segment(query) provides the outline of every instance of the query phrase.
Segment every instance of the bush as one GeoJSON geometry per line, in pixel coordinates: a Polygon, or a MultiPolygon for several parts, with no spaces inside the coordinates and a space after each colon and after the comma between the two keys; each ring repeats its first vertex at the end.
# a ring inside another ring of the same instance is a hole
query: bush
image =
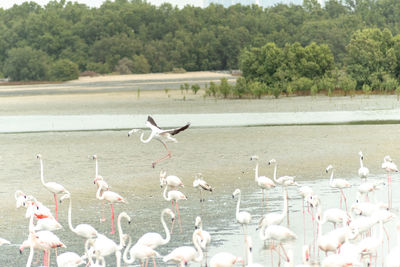
{"type": "Polygon", "coordinates": [[[214,82],[210,82],[209,87],[206,91],[206,93],[208,96],[212,96],[211,95],[215,97],[216,97],[218,89],[216,84],[214,82]]]}
{"type": "Polygon", "coordinates": [[[132,73],[131,69],[133,68],[133,61],[127,58],[128,57],[123,57],[125,58],[120,59],[114,69],[114,71],[119,73],[120,74],[130,74],[132,73]]]}
{"type": "Polygon", "coordinates": [[[260,99],[262,95],[267,93],[267,86],[263,83],[256,81],[255,82],[251,82],[249,85],[249,88],[253,96],[259,99],[260,99]]]}
{"type": "Polygon", "coordinates": [[[106,64],[98,62],[92,62],[87,64],[87,70],[96,72],[102,74],[110,73],[111,72],[110,67],[108,64],[106,64]]]}
{"type": "Polygon", "coordinates": [[[274,85],[276,86],[274,86],[270,89],[273,96],[274,96],[277,100],[282,92],[282,90],[280,86],[274,85]]]}
{"type": "Polygon", "coordinates": [[[387,92],[391,92],[395,91],[398,86],[398,84],[397,80],[391,77],[387,77],[384,81],[383,83],[383,87],[386,93],[387,92]]]}
{"type": "Polygon", "coordinates": [[[243,98],[241,97],[248,92],[247,86],[247,82],[245,78],[243,77],[239,77],[236,81],[236,83],[234,87],[233,88],[233,95],[234,95],[239,98],[243,98]]]}
{"type": "Polygon", "coordinates": [[[74,80],[79,78],[79,69],[77,64],[67,59],[60,59],[52,64],[52,66],[50,70],[50,80],[59,81],[63,81],[74,80]]]}
{"type": "Polygon", "coordinates": [[[227,78],[222,78],[219,87],[219,91],[221,95],[225,98],[227,98],[229,94],[230,95],[232,91],[232,87],[228,82],[227,78]]]}
{"type": "Polygon", "coordinates": [[[368,84],[364,83],[362,87],[362,90],[364,94],[369,95],[371,92],[371,88],[368,84]]]}
{"type": "Polygon", "coordinates": [[[183,68],[173,68],[172,72],[175,73],[186,73],[186,70],[183,68]]]}
{"type": "Polygon", "coordinates": [[[313,84],[312,80],[308,78],[304,77],[302,77],[298,79],[291,82],[290,85],[290,86],[293,91],[293,92],[303,94],[310,91],[313,84]]]}
{"type": "Polygon", "coordinates": [[[200,90],[200,86],[198,84],[194,84],[191,86],[191,90],[192,90],[194,94],[198,94],[196,93],[200,90]]]}
{"type": "Polygon", "coordinates": [[[344,92],[346,96],[349,92],[352,94],[356,88],[357,83],[355,79],[349,78],[351,77],[346,75],[339,78],[339,86],[344,92]]]}
{"type": "Polygon", "coordinates": [[[99,74],[93,71],[85,71],[79,74],[81,75],[79,76],[84,77],[92,77],[99,76],[99,74]]]}
{"type": "Polygon", "coordinates": [[[137,74],[149,73],[151,68],[150,64],[148,62],[147,58],[143,55],[134,55],[132,59],[133,63],[132,62],[132,66],[130,69],[132,73],[139,73],[137,74]]]}

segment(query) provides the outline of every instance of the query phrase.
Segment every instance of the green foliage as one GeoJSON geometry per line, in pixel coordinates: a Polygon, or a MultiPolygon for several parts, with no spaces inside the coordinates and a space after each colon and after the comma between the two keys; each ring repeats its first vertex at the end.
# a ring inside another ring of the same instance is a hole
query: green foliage
{"type": "Polygon", "coordinates": [[[304,77],[302,77],[298,79],[291,82],[290,87],[292,88],[293,92],[300,94],[305,94],[308,92],[310,92],[312,85],[313,87],[313,82],[311,79],[304,77]]]}
{"type": "Polygon", "coordinates": [[[92,62],[87,64],[87,70],[96,72],[102,74],[110,73],[111,70],[109,65],[107,64],[92,62]]]}
{"type": "Polygon", "coordinates": [[[368,84],[364,83],[366,84],[363,84],[362,89],[363,93],[367,95],[368,95],[370,94],[372,89],[371,88],[368,84]]]}
{"type": "Polygon", "coordinates": [[[389,76],[387,78],[386,76],[383,85],[383,87],[386,93],[387,92],[391,92],[395,91],[399,84],[397,80],[389,76]]]}
{"type": "Polygon", "coordinates": [[[348,93],[353,94],[354,90],[356,89],[357,81],[353,79],[350,76],[344,75],[343,76],[339,78],[339,85],[338,83],[339,88],[343,90],[346,96],[348,93]]]}
{"type": "Polygon", "coordinates": [[[213,95],[211,96],[216,97],[218,91],[218,87],[214,82],[210,82],[209,86],[206,91],[206,94],[210,96],[213,95]]]}
{"type": "Polygon", "coordinates": [[[315,96],[318,92],[318,86],[315,84],[314,83],[311,87],[310,92],[312,96],[315,96]]]}
{"type": "Polygon", "coordinates": [[[247,92],[248,94],[247,82],[245,78],[243,77],[239,77],[236,81],[236,83],[234,87],[232,88],[233,90],[233,95],[239,98],[242,98],[247,92]]]}
{"type": "Polygon", "coordinates": [[[225,98],[226,98],[230,95],[232,91],[232,87],[228,82],[227,78],[221,78],[221,81],[219,87],[219,93],[225,98]]]}
{"type": "Polygon", "coordinates": [[[59,81],[65,81],[77,79],[79,78],[79,69],[77,64],[67,59],[60,59],[52,64],[49,72],[50,80],[59,81]]]}
{"type": "Polygon", "coordinates": [[[263,83],[256,81],[252,82],[250,82],[248,86],[253,96],[259,99],[260,99],[262,95],[267,93],[268,89],[266,85],[263,83]]]}
{"type": "Polygon", "coordinates": [[[7,58],[4,64],[3,70],[5,75],[14,81],[42,80],[48,79],[49,64],[49,60],[47,55],[43,52],[39,50],[32,49],[31,47],[26,46],[19,48],[13,48],[8,51],[7,58]]]}
{"type": "Polygon", "coordinates": [[[151,69],[151,66],[148,61],[144,55],[134,55],[132,61],[132,66],[130,69],[132,73],[142,74],[147,73],[149,73],[151,69]]]}
{"type": "Polygon", "coordinates": [[[194,84],[191,86],[191,90],[192,90],[194,94],[198,94],[196,93],[200,90],[200,86],[198,84],[194,84]]]}
{"type": "Polygon", "coordinates": [[[130,74],[132,73],[131,70],[133,66],[133,61],[125,57],[118,61],[118,63],[115,67],[114,71],[119,73],[120,74],[130,74]]]}

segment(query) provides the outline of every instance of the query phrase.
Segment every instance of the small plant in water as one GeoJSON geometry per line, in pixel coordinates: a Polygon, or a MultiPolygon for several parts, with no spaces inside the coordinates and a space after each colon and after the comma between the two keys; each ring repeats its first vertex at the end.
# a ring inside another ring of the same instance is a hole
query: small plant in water
{"type": "Polygon", "coordinates": [[[169,90],[170,89],[166,88],[164,90],[166,95],[167,93],[168,95],[169,90]]]}
{"type": "Polygon", "coordinates": [[[138,88],[137,91],[137,97],[139,100],[140,96],[140,88],[138,88]]]}

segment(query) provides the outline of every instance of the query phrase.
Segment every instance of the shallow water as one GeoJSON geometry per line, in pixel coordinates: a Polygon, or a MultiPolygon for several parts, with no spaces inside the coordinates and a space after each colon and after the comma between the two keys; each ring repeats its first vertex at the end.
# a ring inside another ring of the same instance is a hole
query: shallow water
{"type": "MultiPolygon", "coordinates": [[[[53,197],[40,183],[39,161],[34,157],[38,152],[43,155],[45,180],[61,183],[71,192],[73,201],[72,216],[73,224],[90,223],[101,232],[110,236],[110,207],[106,206],[106,222],[100,224],[101,204],[95,197],[96,188],[93,184],[95,162],[87,157],[97,153],[99,160],[99,172],[114,190],[126,198],[129,204],[115,205],[116,214],[125,210],[132,218],[132,224],[123,223],[123,230],[131,235],[134,241],[149,230],[163,233],[160,221],[160,212],[171,205],[162,198],[162,190],[159,185],[159,170],[164,169],[169,174],[178,175],[186,185],[182,190],[188,197],[187,201],[179,203],[183,226],[183,234],[176,227],[170,243],[157,249],[160,254],[165,255],[178,245],[190,245],[195,217],[199,215],[203,218],[203,228],[211,233],[212,239],[209,255],[213,255],[220,251],[229,251],[244,257],[243,235],[241,228],[235,221],[236,200],[230,196],[236,187],[242,190],[242,209],[250,212],[254,216],[248,232],[253,238],[254,260],[266,266],[271,264],[270,252],[265,250],[255,230],[258,220],[262,216],[261,191],[254,182],[254,162],[249,160],[250,156],[256,154],[260,156],[260,174],[271,177],[274,169],[266,164],[269,159],[275,158],[279,164],[278,175],[295,175],[299,183],[311,185],[316,193],[322,197],[324,208],[338,206],[339,192],[328,187],[328,177],[325,173],[325,167],[331,164],[336,168],[335,176],[348,179],[355,185],[346,192],[349,204],[355,201],[355,192],[360,181],[357,175],[359,164],[358,151],[363,150],[365,158],[364,163],[370,170],[371,178],[386,179],[380,167],[383,157],[389,153],[395,161],[400,158],[396,145],[400,130],[397,125],[338,125],[334,126],[294,126],[227,128],[194,128],[179,134],[177,144],[168,144],[174,156],[151,169],[151,162],[165,154],[164,148],[157,141],[142,145],[137,136],[128,138],[125,131],[2,134],[0,140],[2,152],[0,159],[1,207],[0,236],[11,241],[13,245],[0,247],[1,255],[0,266],[24,266],[29,253],[28,249],[20,256],[17,248],[28,236],[28,219],[24,219],[25,209],[15,209],[14,192],[18,189],[33,195],[54,211],[53,197]],[[202,208],[199,201],[199,194],[191,185],[198,171],[215,188],[215,192],[208,194],[202,208]]],[[[298,234],[298,239],[293,245],[296,264],[301,262],[301,250],[304,240],[300,197],[296,195],[296,188],[289,188],[290,228],[298,234]]],[[[67,223],[68,201],[59,206],[59,221],[65,228],[55,232],[69,248],[59,249],[59,253],[66,251],[83,252],[84,241],[70,232],[67,223]]],[[[269,192],[268,211],[280,211],[282,206],[281,188],[275,188],[269,192]]],[[[311,222],[308,216],[306,243],[312,241],[311,222]]],[[[386,202],[386,186],[376,196],[386,202]]],[[[115,266],[115,259],[110,255],[107,259],[107,266],[115,266]]],[[[390,222],[387,227],[394,237],[395,222],[390,222]]],[[[394,195],[393,206],[398,210],[399,196],[394,195]]],[[[400,187],[394,176],[394,191],[400,187]]],[[[324,225],[324,232],[331,229],[331,225],[324,225]]],[[[55,266],[55,258],[53,253],[51,266],[55,266]]],[[[278,259],[274,253],[274,266],[278,259]]],[[[117,241],[118,236],[114,234],[113,239],[117,241]]],[[[160,266],[166,266],[159,259],[160,266]]]]}

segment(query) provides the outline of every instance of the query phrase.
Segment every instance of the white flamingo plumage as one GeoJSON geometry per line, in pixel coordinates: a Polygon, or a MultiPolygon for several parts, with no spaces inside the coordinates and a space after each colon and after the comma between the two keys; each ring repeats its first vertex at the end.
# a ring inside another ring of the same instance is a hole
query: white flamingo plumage
{"type": "Polygon", "coordinates": [[[57,195],[60,194],[65,194],[69,193],[62,185],[55,182],[46,182],[44,181],[43,166],[43,162],[41,154],[37,154],[36,156],[40,161],[41,181],[44,187],[53,194],[55,202],[56,214],[56,220],[58,220],[58,212],[57,195]]]}
{"type": "Polygon", "coordinates": [[[167,255],[163,257],[163,261],[166,262],[172,261],[180,264],[181,267],[186,266],[190,261],[201,262],[203,258],[203,252],[200,246],[198,237],[202,238],[200,229],[198,229],[193,232],[192,239],[192,241],[194,245],[194,247],[188,246],[183,246],[176,248],[170,253],[167,255]]]}
{"type": "Polygon", "coordinates": [[[110,191],[106,191],[102,190],[102,187],[99,187],[96,194],[96,198],[100,200],[105,200],[110,203],[112,213],[112,217],[111,234],[115,234],[114,219],[114,213],[113,204],[116,203],[126,203],[125,199],[120,195],[117,193],[110,191]],[[100,193],[100,192],[102,192],[101,196],[100,193]]]}
{"type": "Polygon", "coordinates": [[[79,236],[83,237],[85,239],[96,238],[98,233],[96,229],[90,225],[88,224],[79,224],[74,228],[72,224],[72,200],[70,194],[66,194],[68,195],[64,195],[60,200],[60,204],[65,198],[69,198],[68,219],[68,224],[71,231],[79,236]]]}
{"type": "MultiPolygon", "coordinates": [[[[181,233],[182,232],[182,228],[180,216],[178,201],[183,200],[187,200],[187,197],[181,192],[177,190],[169,190],[167,195],[167,188],[168,190],[167,186],[164,190],[163,195],[164,199],[168,201],[171,201],[172,205],[172,207],[174,210],[175,217],[177,217],[179,221],[180,229],[181,233]]],[[[175,220],[174,222],[173,220],[171,228],[171,233],[172,233],[175,220]]]]}
{"type": "Polygon", "coordinates": [[[383,240],[383,231],[384,233],[383,227],[383,223],[381,220],[379,223],[380,228],[379,235],[377,236],[370,236],[363,239],[357,244],[358,251],[360,252],[362,258],[366,257],[364,256],[376,257],[378,247],[382,244],[383,240]]]}
{"type": "Polygon", "coordinates": [[[285,191],[283,193],[283,206],[282,213],[278,212],[273,212],[265,214],[262,217],[259,221],[258,225],[258,229],[261,229],[262,231],[267,227],[270,225],[278,225],[282,223],[286,214],[287,214],[288,206],[288,200],[287,202],[285,191]]]}
{"type": "Polygon", "coordinates": [[[358,171],[358,174],[361,179],[366,180],[366,178],[367,178],[369,174],[369,170],[368,168],[364,166],[363,162],[364,158],[363,154],[360,150],[359,154],[360,158],[360,167],[358,171]]]}
{"type": "Polygon", "coordinates": [[[14,195],[16,200],[16,208],[25,207],[26,207],[26,203],[27,195],[23,192],[21,190],[17,190],[14,195]]]}
{"type": "Polygon", "coordinates": [[[207,267],[207,261],[208,247],[211,242],[211,236],[209,232],[204,230],[203,229],[202,224],[202,220],[200,216],[197,216],[195,222],[195,229],[200,229],[202,239],[200,240],[199,241],[200,246],[204,252],[205,255],[204,256],[206,264],[207,267]]]}
{"type": "MultiPolygon", "coordinates": [[[[148,116],[146,123],[145,123],[147,127],[151,129],[151,133],[147,139],[144,139],[144,133],[142,132],[140,136],[140,139],[142,143],[146,143],[150,142],[153,138],[161,142],[167,151],[169,153],[165,156],[157,160],[152,163],[152,167],[154,168],[156,164],[171,157],[171,153],[166,144],[166,141],[171,141],[177,143],[177,141],[173,136],[177,134],[182,131],[186,130],[190,125],[190,123],[188,123],[184,126],[179,128],[169,129],[163,129],[159,127],[151,116],[148,116]]],[[[133,133],[139,132],[142,130],[136,129],[132,129],[132,130],[128,132],[128,137],[133,133]]]]}
{"type": "Polygon", "coordinates": [[[174,175],[166,175],[166,171],[161,170],[160,173],[160,186],[161,188],[165,185],[169,186],[172,189],[176,189],[179,187],[184,187],[184,185],[180,178],[178,176],[174,175]]]}
{"type": "Polygon", "coordinates": [[[172,220],[174,220],[175,216],[173,212],[170,209],[166,208],[168,209],[164,209],[161,213],[161,223],[165,231],[166,235],[164,239],[159,233],[151,232],[147,233],[141,236],[136,243],[136,245],[142,245],[147,246],[153,249],[157,248],[159,246],[169,243],[171,236],[170,237],[170,232],[168,228],[164,219],[164,215],[167,214],[171,217],[172,220]]]}
{"type": "Polygon", "coordinates": [[[384,161],[382,164],[382,169],[383,169],[387,172],[388,180],[388,198],[389,208],[392,208],[392,184],[391,173],[399,172],[399,171],[395,163],[394,163],[389,155],[388,155],[384,157],[384,161]]]}
{"type": "Polygon", "coordinates": [[[57,256],[57,261],[56,259],[57,265],[59,267],[76,267],[81,265],[86,264],[86,263],[81,255],[80,257],[77,253],[73,252],[66,252],[57,256]]]}
{"type": "MultiPolygon", "coordinates": [[[[97,189],[102,188],[100,194],[102,194],[102,191],[106,191],[109,190],[109,186],[108,184],[101,175],[98,174],[98,159],[97,155],[92,155],[92,159],[95,160],[95,177],[93,181],[94,183],[97,187],[97,189]]],[[[102,204],[102,208],[103,210],[102,217],[101,221],[105,221],[105,211],[104,204],[105,204],[103,199],[102,204]]]]}
{"type": "Polygon", "coordinates": [[[198,174],[197,174],[194,181],[193,182],[193,187],[198,189],[200,193],[200,202],[204,202],[205,200],[202,194],[203,194],[203,191],[206,191],[213,192],[213,188],[202,178],[202,174],[200,173],[198,174]]]}
{"type": "Polygon", "coordinates": [[[238,199],[236,209],[236,221],[242,226],[245,236],[247,233],[247,225],[250,224],[251,220],[251,214],[245,211],[240,211],[241,192],[241,190],[239,189],[237,189],[233,192],[232,197],[233,198],[237,195],[238,195],[238,199]]]}
{"type": "Polygon", "coordinates": [[[136,244],[131,247],[132,242],[131,237],[130,235],[127,235],[128,240],[128,245],[127,245],[123,254],[123,259],[126,264],[132,264],[138,258],[141,262],[142,267],[144,264],[145,259],[146,261],[146,267],[149,258],[153,258],[153,265],[156,266],[155,257],[160,257],[161,255],[156,251],[152,248],[148,246],[137,244],[136,244]],[[128,253],[129,251],[130,259],[128,259],[128,258],[128,253]]]}
{"type": "Polygon", "coordinates": [[[390,251],[390,252],[387,257],[387,267],[396,267],[400,266],[400,256],[399,258],[400,252],[400,222],[397,222],[396,228],[397,232],[397,245],[393,248],[390,251]]]}
{"type": "Polygon", "coordinates": [[[257,263],[253,263],[253,253],[252,255],[253,249],[252,240],[250,236],[247,236],[245,240],[246,246],[246,256],[248,263],[246,266],[247,267],[262,267],[263,265],[257,263]]]}
{"type": "Polygon", "coordinates": [[[244,266],[244,260],[240,257],[236,256],[231,253],[227,252],[220,252],[216,254],[210,259],[210,266],[213,267],[231,267],[235,265],[237,263],[242,263],[244,266]]]}
{"type": "Polygon", "coordinates": [[[343,191],[344,188],[350,188],[351,186],[351,185],[348,181],[344,179],[338,178],[333,179],[334,174],[333,167],[334,166],[330,165],[326,168],[326,173],[330,173],[328,172],[331,171],[330,179],[329,183],[330,187],[339,189],[341,194],[340,201],[340,207],[342,207],[342,197],[343,197],[345,204],[345,208],[347,212],[347,203],[346,198],[343,191]]]}
{"type": "Polygon", "coordinates": [[[262,190],[263,197],[262,200],[264,208],[266,206],[265,203],[267,201],[267,197],[264,197],[264,190],[268,190],[275,187],[276,186],[273,180],[265,176],[259,176],[259,165],[258,161],[259,157],[256,155],[254,155],[250,157],[250,160],[257,160],[256,166],[254,170],[255,172],[255,181],[257,184],[262,190]]]}

